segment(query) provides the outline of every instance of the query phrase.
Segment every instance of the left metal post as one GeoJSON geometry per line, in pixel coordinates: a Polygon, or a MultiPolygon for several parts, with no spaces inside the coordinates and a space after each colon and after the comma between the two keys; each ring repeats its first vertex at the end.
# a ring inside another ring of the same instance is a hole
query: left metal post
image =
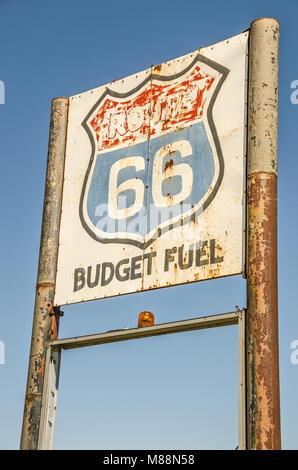
{"type": "Polygon", "coordinates": [[[41,412],[41,404],[44,382],[45,360],[47,348],[50,342],[58,338],[59,314],[59,308],[53,308],[57,262],[63,182],[68,113],[69,98],[55,98],[52,102],[49,141],[46,179],[41,237],[36,292],[33,324],[26,393],[20,449],[33,450],[37,449],[41,412]]]}

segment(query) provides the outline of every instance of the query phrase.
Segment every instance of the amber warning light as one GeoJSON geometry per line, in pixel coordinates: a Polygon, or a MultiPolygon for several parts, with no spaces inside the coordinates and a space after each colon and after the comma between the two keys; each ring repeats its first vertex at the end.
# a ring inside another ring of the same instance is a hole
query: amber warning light
{"type": "Polygon", "coordinates": [[[154,315],[150,312],[146,311],[139,313],[138,322],[138,328],[148,326],[153,326],[154,324],[154,315]]]}

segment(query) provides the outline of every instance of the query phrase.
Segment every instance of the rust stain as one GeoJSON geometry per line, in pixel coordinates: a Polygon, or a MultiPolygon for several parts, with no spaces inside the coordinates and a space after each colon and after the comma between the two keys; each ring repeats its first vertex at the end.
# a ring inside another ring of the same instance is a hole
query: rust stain
{"type": "Polygon", "coordinates": [[[248,239],[248,267],[247,298],[249,319],[248,320],[248,353],[247,357],[251,380],[248,386],[249,427],[251,439],[250,448],[261,449],[280,449],[280,436],[278,430],[280,426],[279,403],[278,337],[277,298],[277,247],[276,224],[276,189],[277,179],[275,175],[264,173],[250,175],[248,179],[248,228],[250,232],[248,239]]]}
{"type": "Polygon", "coordinates": [[[178,275],[178,267],[176,262],[174,265],[174,273],[175,283],[178,275]]]}
{"type": "Polygon", "coordinates": [[[174,163],[173,159],[171,159],[165,163],[165,172],[168,170],[173,168],[174,163]]]}
{"type": "Polygon", "coordinates": [[[41,358],[40,361],[40,366],[37,372],[39,376],[42,376],[43,378],[44,374],[44,370],[45,362],[44,358],[41,358]]]}
{"type": "Polygon", "coordinates": [[[32,403],[33,403],[35,399],[35,395],[33,394],[28,394],[27,396],[26,394],[25,400],[29,407],[32,403]]]}

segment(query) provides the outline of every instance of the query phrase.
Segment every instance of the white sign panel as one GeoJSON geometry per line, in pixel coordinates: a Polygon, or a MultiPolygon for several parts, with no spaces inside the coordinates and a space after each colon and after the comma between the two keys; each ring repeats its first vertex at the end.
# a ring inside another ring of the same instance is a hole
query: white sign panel
{"type": "Polygon", "coordinates": [[[246,84],[248,31],[230,39],[128,77],[70,98],[64,182],[55,301],[55,305],[61,305],[241,273],[243,269],[246,84]]]}

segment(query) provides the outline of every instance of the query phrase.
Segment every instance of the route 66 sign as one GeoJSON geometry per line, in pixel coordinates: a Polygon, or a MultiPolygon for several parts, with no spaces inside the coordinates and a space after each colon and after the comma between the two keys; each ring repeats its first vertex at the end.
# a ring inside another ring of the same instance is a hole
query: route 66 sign
{"type": "Polygon", "coordinates": [[[246,52],[248,32],[230,39],[144,71],[137,74],[70,98],[63,197],[55,301],[57,305],[82,301],[241,273],[243,268],[244,147],[245,135],[246,52]]]}

